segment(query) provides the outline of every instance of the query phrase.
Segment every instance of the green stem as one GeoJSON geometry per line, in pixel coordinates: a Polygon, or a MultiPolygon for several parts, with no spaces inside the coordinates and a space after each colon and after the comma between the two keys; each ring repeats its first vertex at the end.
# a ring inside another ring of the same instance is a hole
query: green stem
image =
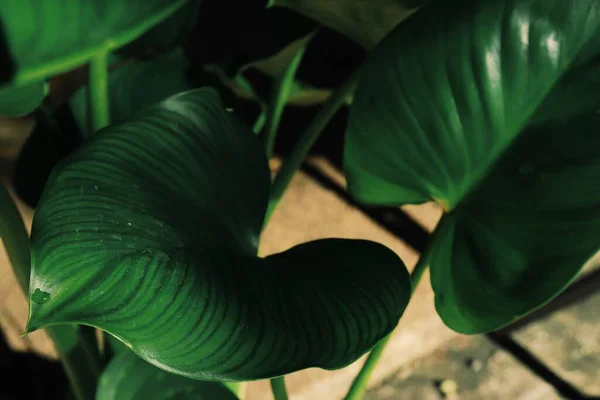
{"type": "Polygon", "coordinates": [[[275,378],[274,378],[270,380],[272,391],[274,396],[274,400],[288,400],[288,396],[284,378],[283,376],[275,378]]]}
{"type": "Polygon", "coordinates": [[[263,129],[265,125],[266,121],[266,113],[262,110],[261,110],[253,125],[253,129],[252,129],[255,134],[259,134],[263,129]]]}
{"type": "Polygon", "coordinates": [[[427,248],[421,255],[415,267],[412,271],[410,275],[411,285],[411,292],[414,293],[425,271],[428,269],[430,260],[430,248],[427,248]]]}
{"type": "Polygon", "coordinates": [[[301,165],[317,138],[341,106],[345,104],[346,98],[353,92],[358,76],[358,69],[346,82],[333,93],[319,111],[317,115],[311,122],[295,146],[290,156],[285,160],[272,185],[266,217],[267,222],[276,207],[284,192],[295,173],[301,165]]]}
{"type": "MultiPolygon", "coordinates": [[[[392,336],[392,334],[389,334],[376,345],[372,350],[359,373],[353,382],[344,400],[361,400],[363,397],[368,387],[368,383],[375,368],[392,336]]],[[[429,264],[429,252],[427,249],[421,256],[417,264],[411,273],[411,290],[414,292],[429,264]]]]}
{"type": "Polygon", "coordinates": [[[367,388],[368,382],[384,350],[392,335],[390,334],[384,338],[373,348],[359,373],[353,382],[344,400],[358,400],[362,399],[367,388]]]}
{"type": "Polygon", "coordinates": [[[270,99],[267,110],[266,123],[265,151],[269,160],[272,157],[278,129],[282,114],[292,89],[296,73],[305,52],[307,46],[301,46],[298,50],[290,62],[282,73],[274,83],[270,99]]]}
{"type": "Polygon", "coordinates": [[[93,350],[94,357],[98,358],[99,360],[103,360],[103,355],[101,352],[100,345],[97,338],[96,328],[88,326],[82,326],[84,325],[78,327],[80,332],[81,337],[85,342],[87,347],[93,350]]]}
{"type": "Polygon", "coordinates": [[[89,96],[88,101],[91,118],[91,126],[93,133],[107,126],[110,122],[108,90],[108,53],[102,52],[97,54],[90,60],[89,67],[89,78],[88,82],[89,90],[89,96]]]}
{"type": "MultiPolygon", "coordinates": [[[[91,132],[96,132],[110,124],[110,119],[108,77],[109,70],[108,63],[108,52],[104,51],[100,51],[91,58],[89,64],[89,68],[88,85],[89,89],[88,94],[88,107],[90,118],[91,132]]],[[[98,359],[101,359],[99,344],[96,338],[96,329],[92,327],[87,327],[83,326],[79,328],[83,339],[88,346],[95,346],[98,359]]]]}
{"type": "Polygon", "coordinates": [[[239,400],[244,400],[247,384],[246,382],[223,382],[224,387],[225,386],[235,394],[239,400]]]}
{"type": "Polygon", "coordinates": [[[4,184],[0,183],[0,237],[4,244],[9,259],[13,267],[14,273],[21,287],[26,293],[29,287],[30,271],[29,236],[22,220],[21,216],[4,184]]]}
{"type": "MultiPolygon", "coordinates": [[[[94,357],[94,351],[88,348],[80,335],[78,328],[73,325],[65,325],[46,328],[47,332],[54,343],[70,382],[72,392],[78,400],[94,399],[96,383],[100,374],[101,366],[100,361],[94,357]]],[[[28,294],[30,274],[30,255],[28,234],[20,214],[17,208],[4,185],[0,182],[0,234],[16,277],[23,291],[28,294]]]]}

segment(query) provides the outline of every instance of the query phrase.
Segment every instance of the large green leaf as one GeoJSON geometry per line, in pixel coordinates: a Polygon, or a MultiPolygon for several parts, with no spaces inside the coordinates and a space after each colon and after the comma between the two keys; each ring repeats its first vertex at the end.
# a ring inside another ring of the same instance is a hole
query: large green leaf
{"type": "Polygon", "coordinates": [[[120,354],[112,360],[101,376],[95,400],[145,400],[149,399],[156,400],[176,399],[183,400],[187,399],[194,400],[238,400],[235,395],[221,383],[198,381],[172,374],[159,369],[143,360],[128,350],[120,354]]]}
{"type": "Polygon", "coordinates": [[[98,327],[116,336],[147,361],[171,372],[205,380],[248,380],[270,377],[309,367],[340,368],[359,358],[395,327],[408,301],[410,289],[407,271],[397,256],[385,247],[368,241],[332,239],[307,243],[261,260],[255,256],[267,204],[269,188],[269,171],[260,140],[226,111],[213,90],[202,89],[179,94],[141,113],[128,122],[102,130],[53,172],[35,214],[32,231],[32,271],[28,331],[49,324],[75,322],[98,327]]]}
{"type": "Polygon", "coordinates": [[[400,27],[378,47],[363,71],[352,108],[345,150],[345,162],[351,194],[365,203],[394,205],[434,200],[447,211],[434,236],[430,264],[437,309],[448,326],[460,332],[475,333],[497,329],[551,299],[571,281],[588,258],[600,247],[600,192],[599,123],[596,111],[600,108],[600,63],[600,4],[595,0],[489,0],[464,2],[462,7],[440,4],[427,8],[400,27]],[[420,34],[424,27],[432,27],[426,35],[420,34]]]}
{"type": "Polygon", "coordinates": [[[0,116],[13,117],[21,117],[28,114],[38,108],[46,94],[46,85],[42,82],[38,82],[26,86],[13,88],[6,88],[0,89],[0,116]]]}
{"type": "MultiPolygon", "coordinates": [[[[109,76],[109,102],[111,123],[119,123],[144,108],[160,101],[174,94],[188,90],[192,88],[186,79],[187,62],[180,48],[150,60],[130,62],[111,72],[109,76]]],[[[88,89],[84,87],[75,93],[69,102],[79,127],[85,136],[89,136],[91,132],[88,121],[87,99],[88,89]]]]}
{"type": "Polygon", "coordinates": [[[14,71],[11,81],[16,85],[24,85],[43,80],[58,73],[67,71],[87,62],[96,54],[105,54],[134,40],[185,5],[187,0],[105,1],[107,0],[71,1],[20,0],[3,0],[0,9],[0,36],[4,45],[0,50],[5,61],[7,52],[14,71]]]}

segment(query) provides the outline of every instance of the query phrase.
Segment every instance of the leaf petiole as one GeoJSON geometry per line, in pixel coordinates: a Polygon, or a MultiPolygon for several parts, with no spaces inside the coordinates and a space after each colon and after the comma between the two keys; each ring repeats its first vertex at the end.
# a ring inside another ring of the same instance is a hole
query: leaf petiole
{"type": "MultiPolygon", "coordinates": [[[[393,333],[391,333],[383,339],[373,348],[363,366],[353,382],[344,400],[361,400],[363,397],[368,387],[368,382],[388,343],[391,338],[393,333]]],[[[427,269],[429,265],[429,251],[427,250],[422,253],[417,264],[411,273],[411,291],[414,292],[420,281],[424,273],[427,269]]]]}
{"type": "Polygon", "coordinates": [[[281,377],[274,378],[270,380],[272,391],[274,396],[274,400],[288,400],[288,396],[286,387],[285,382],[284,376],[279,376],[281,377]]]}
{"type": "Polygon", "coordinates": [[[338,89],[334,91],[311,122],[298,141],[289,157],[285,159],[271,187],[269,202],[265,218],[265,223],[268,221],[295,173],[299,168],[316,140],[332,118],[336,113],[346,102],[347,97],[353,93],[358,77],[358,70],[356,70],[338,89]]]}
{"type": "Polygon", "coordinates": [[[268,159],[272,158],[276,138],[282,114],[291,92],[295,76],[306,49],[306,45],[300,47],[290,62],[281,74],[275,81],[273,85],[273,89],[266,113],[265,140],[265,149],[268,159]]]}
{"type": "Polygon", "coordinates": [[[108,87],[108,52],[102,52],[93,56],[89,64],[89,79],[88,83],[89,89],[88,106],[91,117],[91,131],[95,132],[107,126],[110,122],[109,98],[108,87]]]}

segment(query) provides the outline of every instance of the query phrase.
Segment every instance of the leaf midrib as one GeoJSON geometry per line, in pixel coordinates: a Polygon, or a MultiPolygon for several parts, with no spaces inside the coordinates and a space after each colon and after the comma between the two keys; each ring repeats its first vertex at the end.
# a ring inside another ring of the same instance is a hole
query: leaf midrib
{"type": "Polygon", "coordinates": [[[24,86],[70,70],[88,62],[95,56],[108,53],[136,39],[149,30],[180,9],[189,0],[176,0],[171,5],[157,12],[153,15],[140,23],[114,36],[103,41],[95,46],[91,46],[61,59],[53,60],[42,65],[38,65],[27,68],[18,69],[10,83],[11,84],[0,86],[0,88],[24,86]]]}
{"type": "Polygon", "coordinates": [[[457,199],[455,205],[451,205],[446,201],[437,199],[433,199],[442,209],[445,215],[453,212],[454,210],[459,209],[464,200],[470,197],[480,186],[486,179],[494,167],[506,152],[530,125],[530,122],[540,107],[556,87],[568,73],[580,54],[592,40],[593,35],[584,43],[583,43],[570,61],[568,65],[564,66],[563,70],[553,84],[549,86],[545,93],[539,97],[538,101],[524,113],[524,117],[516,130],[517,134],[497,150],[495,154],[490,157],[490,160],[484,168],[482,168],[480,173],[473,173],[472,183],[468,186],[468,190],[464,191],[457,199]]]}

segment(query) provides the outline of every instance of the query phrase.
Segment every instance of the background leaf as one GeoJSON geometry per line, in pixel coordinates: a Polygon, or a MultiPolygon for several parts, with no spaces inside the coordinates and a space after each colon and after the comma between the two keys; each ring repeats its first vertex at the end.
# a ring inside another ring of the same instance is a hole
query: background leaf
{"type": "Polygon", "coordinates": [[[429,0],[415,0],[411,1],[393,0],[322,0],[318,1],[310,0],[271,0],[268,5],[285,7],[304,15],[347,36],[367,49],[371,49],[397,25],[413,13],[419,7],[426,4],[429,0]]]}
{"type": "Polygon", "coordinates": [[[187,0],[187,2],[175,12],[163,21],[146,32],[142,36],[118,49],[117,53],[124,57],[130,56],[138,58],[144,58],[170,51],[186,42],[191,31],[197,16],[199,7],[203,0],[187,0]]]}
{"type": "Polygon", "coordinates": [[[237,400],[237,396],[220,383],[198,381],[168,373],[146,362],[130,351],[125,351],[112,360],[101,376],[95,400],[144,400],[148,399],[159,400],[173,399],[216,400],[237,400]]]}
{"type": "Polygon", "coordinates": [[[395,327],[411,295],[408,274],[400,259],[387,248],[372,242],[330,239],[308,243],[265,259],[255,257],[269,192],[269,171],[260,140],[226,111],[212,90],[200,89],[175,96],[137,115],[135,119],[99,132],[53,172],[35,214],[32,232],[33,263],[28,330],[34,330],[46,324],[77,322],[101,328],[119,338],[144,359],[168,371],[203,380],[247,380],[267,378],[314,366],[330,369],[343,367],[364,354],[395,327]]]}
{"type": "Polygon", "coordinates": [[[40,107],[35,114],[36,123],[33,130],[20,150],[13,174],[13,187],[21,199],[32,208],[36,207],[52,170],[58,162],[69,154],[81,144],[82,138],[68,103],[53,111],[47,106],[40,107]]]}
{"type": "Polygon", "coordinates": [[[104,0],[93,0],[82,2],[51,2],[40,0],[5,0],[0,8],[0,33],[4,65],[11,63],[12,76],[7,78],[15,85],[25,85],[40,81],[58,73],[67,71],[87,62],[94,54],[112,51],[134,40],[186,4],[186,0],[151,0],[140,2],[108,2],[104,0]]]}
{"type": "Polygon", "coordinates": [[[26,115],[38,108],[46,94],[46,88],[44,82],[39,82],[16,88],[8,88],[0,89],[0,116],[13,117],[21,117],[26,115]]]}
{"type": "MultiPolygon", "coordinates": [[[[202,69],[205,64],[217,64],[231,77],[237,75],[241,68],[256,61],[268,59],[280,53],[285,53],[284,48],[305,37],[315,30],[319,26],[315,22],[293,11],[282,8],[265,8],[266,0],[204,0],[201,5],[198,20],[193,29],[189,41],[184,45],[186,55],[196,69],[202,69]]],[[[286,67],[287,62],[283,61],[279,71],[286,67]]],[[[296,53],[292,51],[288,56],[288,60],[296,53]]]]}
{"type": "MultiPolygon", "coordinates": [[[[176,49],[171,52],[146,61],[130,62],[113,71],[109,75],[109,99],[111,123],[119,123],[144,108],[160,101],[174,94],[188,90],[192,88],[186,78],[187,63],[180,49],[176,49]]],[[[74,94],[69,103],[82,133],[86,137],[91,134],[88,121],[87,98],[88,92],[87,87],[83,87],[74,94]]]]}
{"type": "Polygon", "coordinates": [[[351,194],[366,203],[395,205],[436,200],[447,212],[435,236],[432,250],[431,271],[438,312],[451,329],[474,334],[499,328],[548,301],[568,284],[588,258],[598,249],[600,192],[596,189],[599,175],[598,160],[585,146],[597,146],[595,109],[600,105],[594,89],[599,85],[595,74],[600,46],[600,5],[597,1],[490,0],[465,2],[461,5],[433,4],[402,25],[382,43],[365,66],[352,108],[344,156],[351,194]],[[424,26],[436,26],[435,32],[417,36],[424,26]]]}

